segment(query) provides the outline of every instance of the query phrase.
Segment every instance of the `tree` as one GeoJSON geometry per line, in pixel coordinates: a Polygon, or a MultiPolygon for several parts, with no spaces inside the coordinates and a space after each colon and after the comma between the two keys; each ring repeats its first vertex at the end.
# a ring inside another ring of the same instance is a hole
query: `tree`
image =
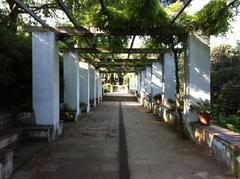
{"type": "MultiPolygon", "coordinates": [[[[4,2],[3,5],[3,9],[0,10],[4,13],[1,14],[0,23],[1,24],[9,28],[12,32],[16,33],[18,25],[23,24],[25,23],[22,17],[20,17],[20,15],[25,13],[25,11],[20,8],[16,3],[15,0],[6,0],[5,4],[4,2]]],[[[52,17],[57,15],[55,14],[54,13],[54,9],[55,10],[59,8],[54,0],[48,1],[45,0],[37,3],[36,2],[32,0],[28,0],[26,3],[32,11],[36,13],[41,16],[45,16],[47,17],[52,16],[52,17]]]]}

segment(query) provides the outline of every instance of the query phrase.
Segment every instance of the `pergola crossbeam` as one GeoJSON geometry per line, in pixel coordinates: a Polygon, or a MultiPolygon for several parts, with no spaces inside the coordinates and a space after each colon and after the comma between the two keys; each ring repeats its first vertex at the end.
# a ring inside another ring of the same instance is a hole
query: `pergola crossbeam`
{"type": "Polygon", "coordinates": [[[175,17],[174,15],[174,17],[170,24],[170,27],[176,22],[177,18],[181,15],[191,2],[193,0],[188,0],[186,4],[184,4],[184,5],[181,9],[177,14],[175,17]]]}
{"type": "MultiPolygon", "coordinates": [[[[153,54],[157,54],[169,52],[172,50],[168,49],[156,49],[138,48],[128,48],[116,50],[112,49],[104,48],[97,48],[99,49],[91,48],[64,48],[59,50],[62,52],[68,51],[72,51],[80,53],[94,53],[111,54],[111,53],[118,54],[124,54],[128,53],[135,54],[143,54],[148,53],[153,54]]],[[[177,51],[181,50],[181,48],[178,48],[177,51]]]]}
{"type": "MultiPolygon", "coordinates": [[[[139,35],[140,36],[144,36],[148,35],[167,36],[176,35],[185,36],[188,34],[184,32],[179,32],[176,34],[177,33],[169,30],[169,29],[157,27],[158,28],[152,28],[150,29],[146,32],[141,30],[135,29],[130,29],[125,31],[113,32],[105,32],[99,31],[97,32],[93,30],[80,29],[75,27],[56,27],[56,32],[64,34],[71,36],[88,36],[92,37],[92,36],[96,37],[101,36],[135,36],[139,35]]],[[[47,28],[36,26],[31,26],[27,28],[28,33],[29,32],[40,31],[45,32],[50,30],[47,28]]]]}
{"type": "Polygon", "coordinates": [[[44,28],[48,31],[54,31],[56,30],[52,27],[51,27],[44,21],[39,17],[25,4],[20,0],[15,0],[15,1],[19,7],[20,7],[27,13],[32,17],[43,26],[44,26],[44,28]]]}

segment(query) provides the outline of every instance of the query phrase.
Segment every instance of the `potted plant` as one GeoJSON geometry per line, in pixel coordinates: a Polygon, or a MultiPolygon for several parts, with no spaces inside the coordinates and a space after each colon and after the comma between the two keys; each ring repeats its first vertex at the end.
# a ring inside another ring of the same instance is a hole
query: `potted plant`
{"type": "Polygon", "coordinates": [[[176,100],[174,100],[170,98],[168,98],[167,101],[167,107],[171,110],[176,110],[176,100]]]}
{"type": "Polygon", "coordinates": [[[191,111],[195,111],[197,113],[199,121],[203,124],[205,125],[209,125],[210,123],[210,122],[212,115],[210,108],[210,104],[209,100],[199,100],[201,101],[190,105],[190,109],[191,111]]]}
{"type": "Polygon", "coordinates": [[[154,95],[154,97],[153,97],[155,105],[160,105],[162,100],[162,96],[159,92],[159,94],[154,95]]]}

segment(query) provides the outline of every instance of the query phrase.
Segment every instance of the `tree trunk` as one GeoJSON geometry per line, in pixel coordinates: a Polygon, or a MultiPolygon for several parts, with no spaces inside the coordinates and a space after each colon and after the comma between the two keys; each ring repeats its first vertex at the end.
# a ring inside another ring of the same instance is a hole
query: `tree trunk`
{"type": "Polygon", "coordinates": [[[179,59],[176,49],[174,48],[174,44],[172,44],[172,49],[174,56],[175,66],[175,70],[176,86],[176,103],[178,115],[179,116],[178,123],[178,136],[183,139],[186,137],[184,130],[184,125],[182,113],[180,102],[181,99],[180,94],[180,84],[179,75],[178,70],[179,72],[179,68],[178,57],[179,59]]]}

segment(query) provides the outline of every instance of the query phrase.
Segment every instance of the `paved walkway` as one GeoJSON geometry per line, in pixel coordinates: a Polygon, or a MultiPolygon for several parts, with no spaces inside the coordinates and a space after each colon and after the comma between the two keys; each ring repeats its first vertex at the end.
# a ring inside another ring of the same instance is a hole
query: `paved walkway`
{"type": "Polygon", "coordinates": [[[137,102],[111,102],[107,101],[100,104],[91,112],[83,116],[81,120],[75,123],[69,123],[65,126],[64,137],[57,140],[48,146],[24,166],[15,173],[12,179],[94,179],[128,179],[128,171],[131,179],[187,179],[192,178],[201,179],[205,178],[226,179],[230,179],[226,168],[208,156],[189,141],[185,141],[178,139],[174,133],[150,113],[146,112],[137,102]],[[119,154],[122,160],[117,159],[119,154]],[[119,133],[119,125],[121,126],[119,133]],[[119,110],[120,106],[123,109],[119,110]],[[125,176],[120,178],[119,176],[125,176]]]}

